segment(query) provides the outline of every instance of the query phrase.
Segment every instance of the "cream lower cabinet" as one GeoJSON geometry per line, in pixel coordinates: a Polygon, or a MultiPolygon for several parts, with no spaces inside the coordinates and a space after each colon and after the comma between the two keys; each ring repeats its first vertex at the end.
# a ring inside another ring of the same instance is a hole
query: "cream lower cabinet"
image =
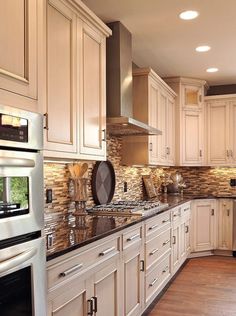
{"type": "Polygon", "coordinates": [[[236,126],[236,95],[220,95],[218,96],[210,96],[205,98],[205,101],[207,109],[207,120],[208,142],[208,164],[212,166],[236,166],[236,126]]]}
{"type": "Polygon", "coordinates": [[[0,103],[17,107],[27,110],[38,111],[38,81],[41,75],[42,66],[41,62],[42,54],[42,40],[43,19],[44,1],[30,0],[14,0],[10,1],[0,1],[0,45],[1,49],[0,60],[0,103]]]}
{"type": "Polygon", "coordinates": [[[218,240],[217,249],[224,250],[232,250],[233,236],[233,200],[229,199],[219,199],[218,202],[218,240]]]}
{"type": "Polygon", "coordinates": [[[89,159],[98,160],[106,160],[106,98],[105,96],[106,92],[106,56],[105,52],[106,46],[106,37],[111,34],[111,30],[89,11],[88,13],[89,19],[85,18],[84,12],[87,10],[83,3],[77,2],[76,6],[72,6],[69,2],[56,0],[47,0],[46,29],[45,35],[46,41],[46,70],[44,91],[46,91],[45,98],[41,110],[45,116],[45,121],[44,156],[52,158],[89,159]]]}
{"type": "Polygon", "coordinates": [[[133,72],[133,114],[134,118],[160,130],[163,135],[130,137],[123,139],[122,158],[122,163],[126,165],[130,165],[134,164],[139,165],[159,165],[170,166],[174,165],[175,159],[175,94],[161,78],[150,68],[146,68],[142,69],[135,69],[133,72]]]}
{"type": "Polygon", "coordinates": [[[192,228],[192,251],[195,252],[206,251],[210,251],[216,248],[217,232],[217,209],[216,200],[208,199],[203,199],[201,200],[194,200],[192,203],[192,217],[193,221],[192,228]]]}

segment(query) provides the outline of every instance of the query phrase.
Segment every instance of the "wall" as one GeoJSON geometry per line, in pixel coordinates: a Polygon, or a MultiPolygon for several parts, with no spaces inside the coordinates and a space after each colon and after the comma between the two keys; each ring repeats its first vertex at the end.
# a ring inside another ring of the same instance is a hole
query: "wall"
{"type": "MultiPolygon", "coordinates": [[[[172,173],[177,171],[181,173],[186,183],[185,194],[225,194],[236,193],[229,185],[229,178],[236,178],[236,168],[217,168],[201,167],[169,168],[165,169],[161,168],[136,168],[121,166],[120,162],[121,158],[120,154],[121,150],[121,142],[119,138],[112,138],[108,140],[107,149],[108,158],[112,163],[114,167],[116,175],[116,187],[114,199],[128,199],[126,200],[142,199],[145,194],[142,182],[142,175],[151,174],[156,186],[157,186],[160,180],[160,176],[164,172],[168,172],[172,173]],[[125,180],[128,185],[128,192],[124,194],[123,186],[125,180]]],[[[74,209],[74,204],[71,200],[72,188],[70,181],[68,169],[66,164],[45,163],[44,169],[45,183],[45,188],[53,188],[53,203],[46,204],[45,211],[45,215],[46,221],[53,221],[53,216],[58,215],[66,214],[74,209]]],[[[94,162],[90,162],[87,176],[89,179],[88,193],[89,199],[87,203],[88,206],[93,205],[93,202],[90,183],[94,162]]]]}

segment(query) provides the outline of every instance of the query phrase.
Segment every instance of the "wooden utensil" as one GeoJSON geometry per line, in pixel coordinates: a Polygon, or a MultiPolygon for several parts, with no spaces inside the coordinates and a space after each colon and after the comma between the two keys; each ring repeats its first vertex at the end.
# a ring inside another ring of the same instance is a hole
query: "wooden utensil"
{"type": "Polygon", "coordinates": [[[80,173],[80,177],[83,177],[86,172],[88,169],[88,164],[87,163],[83,163],[81,166],[80,173]]]}
{"type": "Polygon", "coordinates": [[[82,177],[80,176],[81,170],[81,165],[78,163],[74,165],[74,171],[77,178],[78,178],[82,177]]]}
{"type": "Polygon", "coordinates": [[[68,164],[68,168],[71,176],[73,180],[74,178],[75,180],[76,176],[74,169],[74,165],[72,164],[68,164]]]}

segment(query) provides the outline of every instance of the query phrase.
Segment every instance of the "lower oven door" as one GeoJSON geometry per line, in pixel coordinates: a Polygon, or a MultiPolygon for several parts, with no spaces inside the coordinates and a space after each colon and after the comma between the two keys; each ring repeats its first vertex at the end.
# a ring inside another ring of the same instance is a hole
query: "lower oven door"
{"type": "Polygon", "coordinates": [[[0,316],[46,316],[46,288],[45,281],[46,283],[45,252],[45,245],[43,237],[37,239],[6,248],[0,250],[0,316]]]}
{"type": "Polygon", "coordinates": [[[2,240],[29,233],[43,229],[43,210],[44,206],[43,193],[43,160],[42,153],[38,152],[26,152],[16,151],[0,150],[0,240],[2,240]]]}

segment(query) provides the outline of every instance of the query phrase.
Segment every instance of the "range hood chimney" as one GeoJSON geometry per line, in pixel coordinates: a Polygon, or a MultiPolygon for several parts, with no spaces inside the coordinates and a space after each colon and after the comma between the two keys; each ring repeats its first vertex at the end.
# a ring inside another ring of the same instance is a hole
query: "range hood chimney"
{"type": "Polygon", "coordinates": [[[119,22],[113,22],[108,24],[112,31],[112,36],[107,39],[107,118],[107,128],[109,133],[114,136],[149,135],[158,135],[162,133],[159,130],[144,123],[136,120],[133,117],[132,88],[132,34],[126,29],[124,25],[119,22]]]}

